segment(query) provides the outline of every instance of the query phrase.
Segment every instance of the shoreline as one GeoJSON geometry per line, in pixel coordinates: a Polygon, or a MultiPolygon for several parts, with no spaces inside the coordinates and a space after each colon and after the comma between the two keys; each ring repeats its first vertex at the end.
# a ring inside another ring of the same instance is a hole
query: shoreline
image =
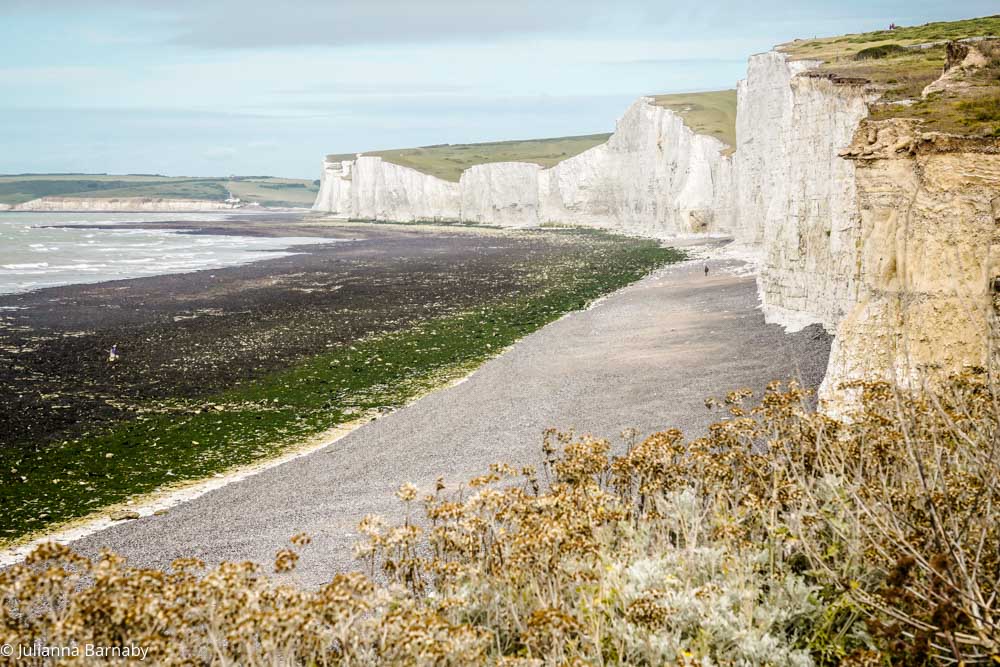
{"type": "Polygon", "coordinates": [[[293,210],[304,212],[311,210],[311,206],[292,207],[270,207],[259,205],[233,205],[223,201],[208,199],[193,199],[162,197],[93,197],[47,196],[33,199],[16,204],[0,204],[0,212],[26,213],[30,212],[47,213],[130,213],[159,212],[224,213],[229,211],[266,212],[293,210]]]}
{"type": "Polygon", "coordinates": [[[726,415],[705,409],[705,398],[725,389],[748,387],[759,393],[774,379],[797,379],[810,388],[819,385],[829,351],[830,337],[817,328],[791,335],[763,321],[753,281],[739,261],[709,258],[710,276],[702,274],[703,258],[668,265],[536,330],[488,360],[462,381],[433,392],[341,439],[336,447],[317,451],[179,505],[167,515],[120,523],[71,545],[76,552],[92,558],[107,546],[139,567],[167,568],[174,557],[199,557],[211,566],[223,561],[268,563],[291,535],[305,532],[313,540],[290,579],[308,587],[322,585],[335,573],[356,570],[352,547],[358,538],[357,522],[368,513],[399,521],[405,511],[394,494],[402,482],[431,493],[440,474],[450,488],[486,471],[493,463],[540,466],[542,433],[549,427],[612,439],[614,454],[623,448],[616,436],[626,427],[647,434],[677,427],[690,439],[726,415]]]}
{"type": "MultiPolygon", "coordinates": [[[[139,518],[164,515],[164,511],[196,499],[218,489],[243,481],[271,469],[310,455],[335,444],[356,431],[386,416],[373,410],[359,418],[310,437],[301,442],[283,449],[282,453],[274,457],[257,461],[211,477],[187,481],[161,488],[143,495],[133,501],[107,506],[89,515],[72,520],[49,531],[24,536],[7,545],[0,546],[0,569],[22,562],[37,546],[50,542],[66,545],[116,526],[126,524],[136,519],[112,519],[112,515],[120,510],[136,512],[139,518]]],[[[599,308],[608,300],[628,290],[640,288],[642,283],[661,279],[669,270],[704,261],[696,257],[660,267],[641,279],[595,299],[579,310],[568,311],[533,334],[573,316],[599,308]]],[[[471,380],[487,361],[499,358],[514,349],[522,340],[518,340],[468,371],[459,372],[409,401],[402,410],[431,395],[462,385],[471,380]]],[[[693,253],[708,252],[717,247],[713,244],[698,244],[689,248],[693,253]]]]}
{"type": "MultiPolygon", "coordinates": [[[[242,230],[232,226],[240,221],[254,221],[250,216],[232,217],[191,215],[182,219],[135,219],[149,216],[116,213],[88,215],[82,220],[71,214],[54,214],[29,212],[8,224],[0,217],[0,242],[6,240],[12,243],[0,260],[0,298],[42,290],[91,285],[204,271],[218,271],[310,250],[315,245],[350,242],[328,235],[296,236],[257,232],[253,227],[242,230]],[[72,222],[57,219],[64,215],[74,218],[72,222]],[[153,264],[162,255],[163,264],[153,264]],[[190,237],[209,237],[202,241],[190,237]]],[[[293,223],[298,219],[294,214],[286,214],[285,219],[269,214],[270,221],[293,223]]]]}
{"type": "MultiPolygon", "coordinates": [[[[372,409],[395,409],[449,380],[455,368],[475,366],[532,330],[642,276],[644,262],[669,260],[673,253],[654,244],[598,234],[501,232],[496,230],[408,229],[370,225],[311,225],[314,236],[350,237],[355,243],[309,246],[309,252],[222,269],[48,289],[0,297],[5,323],[0,328],[0,397],[0,417],[9,425],[0,452],[0,511],[7,519],[0,532],[14,541],[93,514],[86,509],[113,506],[187,479],[202,479],[234,466],[237,470],[277,456],[372,409]],[[105,350],[117,343],[122,360],[108,365],[105,350]]],[[[257,232],[287,236],[287,225],[260,220],[257,232]]],[[[244,231],[245,220],[217,224],[244,231]]]]}

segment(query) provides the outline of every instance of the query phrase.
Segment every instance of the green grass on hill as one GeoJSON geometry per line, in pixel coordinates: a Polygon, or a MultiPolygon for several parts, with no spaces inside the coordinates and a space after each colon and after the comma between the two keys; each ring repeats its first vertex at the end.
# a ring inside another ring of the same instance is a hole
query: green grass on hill
{"type": "Polygon", "coordinates": [[[0,175],[0,203],[14,205],[38,198],[50,196],[89,198],[113,198],[140,197],[218,201],[226,199],[229,192],[245,201],[254,202],[267,206],[311,206],[319,187],[311,180],[265,177],[206,178],[151,175],[63,174],[23,174],[19,175],[0,175]]]}
{"type": "MultiPolygon", "coordinates": [[[[520,140],[467,144],[444,144],[412,148],[362,152],[362,155],[380,157],[389,162],[410,168],[449,181],[458,182],[463,171],[475,165],[502,162],[530,162],[547,168],[607,141],[611,134],[594,134],[543,139],[520,140]]],[[[672,109],[684,117],[685,123],[695,132],[716,137],[728,145],[730,154],[735,147],[736,90],[719,91],[654,96],[655,104],[672,109]]],[[[327,160],[354,160],[355,153],[328,154],[327,160]]]]}
{"type": "MultiPolygon", "coordinates": [[[[467,144],[446,144],[414,148],[364,152],[365,156],[378,156],[389,162],[410,168],[448,181],[457,182],[464,170],[475,165],[502,162],[527,162],[549,167],[607,141],[609,133],[544,139],[520,140],[467,144]]],[[[353,160],[356,154],[334,154],[327,157],[331,160],[353,160]]]]}
{"type": "Polygon", "coordinates": [[[729,147],[727,154],[731,154],[736,148],[736,89],[697,93],[674,94],[654,96],[655,104],[672,110],[680,115],[691,130],[697,133],[712,136],[722,141],[729,147]]]}
{"type": "Polygon", "coordinates": [[[830,62],[851,59],[857,52],[870,47],[892,44],[907,46],[972,37],[993,36],[1000,36],[1000,15],[949,22],[935,22],[918,26],[900,27],[893,30],[885,30],[832,37],[803,40],[799,39],[780,45],[779,49],[797,59],[815,59],[830,62]]]}
{"type": "Polygon", "coordinates": [[[989,64],[967,82],[972,85],[960,93],[937,94],[921,100],[922,90],[941,75],[946,62],[945,42],[972,37],[1000,36],[1000,15],[958,21],[929,23],[924,25],[833,37],[789,42],[777,47],[795,59],[812,59],[823,61],[819,71],[842,77],[866,80],[883,91],[882,102],[890,103],[906,100],[920,100],[917,104],[909,106],[886,104],[873,109],[873,118],[912,117],[922,119],[926,130],[972,135],[1000,133],[1000,124],[991,113],[980,113],[983,107],[995,106],[1000,95],[1000,53],[996,47],[981,45],[984,49],[992,51],[989,64]],[[922,44],[935,44],[929,48],[904,48],[922,44]]]}

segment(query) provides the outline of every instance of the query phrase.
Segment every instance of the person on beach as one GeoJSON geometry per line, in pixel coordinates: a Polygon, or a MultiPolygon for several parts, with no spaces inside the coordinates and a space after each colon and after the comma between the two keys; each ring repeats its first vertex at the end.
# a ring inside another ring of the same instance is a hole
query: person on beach
{"type": "Polygon", "coordinates": [[[709,273],[709,268],[706,263],[704,266],[704,273],[706,277],[709,273]]]}
{"type": "Polygon", "coordinates": [[[113,363],[117,361],[119,356],[117,348],[117,344],[113,344],[109,352],[108,362],[113,363]]]}

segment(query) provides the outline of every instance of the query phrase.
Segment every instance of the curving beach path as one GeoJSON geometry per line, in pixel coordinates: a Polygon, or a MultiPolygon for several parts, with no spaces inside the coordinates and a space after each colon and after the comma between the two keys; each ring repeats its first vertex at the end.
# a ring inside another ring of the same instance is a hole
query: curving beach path
{"type": "Polygon", "coordinates": [[[120,523],[74,542],[74,548],[93,555],[106,546],[128,557],[133,564],[163,566],[180,556],[196,556],[210,562],[248,559],[268,563],[293,534],[305,531],[314,538],[292,577],[306,585],[320,584],[337,571],[358,567],[351,554],[358,520],[370,512],[393,518],[401,509],[393,492],[406,480],[425,490],[442,474],[450,486],[485,471],[491,462],[507,461],[521,465],[539,463],[542,431],[550,426],[609,438],[619,445],[619,433],[630,426],[645,434],[673,426],[695,436],[717,416],[705,409],[704,398],[746,385],[759,392],[772,379],[798,378],[810,387],[818,385],[827,361],[830,337],[814,326],[792,335],[763,321],[753,277],[735,260],[712,260],[706,277],[701,260],[674,265],[612,295],[587,310],[573,313],[530,335],[460,383],[428,395],[408,407],[367,424],[330,445],[172,508],[167,514],[120,523]]]}

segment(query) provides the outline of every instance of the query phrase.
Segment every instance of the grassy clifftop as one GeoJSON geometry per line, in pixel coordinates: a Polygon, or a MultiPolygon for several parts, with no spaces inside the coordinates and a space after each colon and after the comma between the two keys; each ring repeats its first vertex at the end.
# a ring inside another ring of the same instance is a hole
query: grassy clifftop
{"type": "Polygon", "coordinates": [[[868,83],[882,92],[882,103],[873,109],[873,118],[910,117],[923,120],[925,129],[967,135],[1000,135],[1000,42],[991,39],[975,42],[970,45],[982,53],[975,68],[963,68],[956,61],[956,53],[953,47],[951,60],[948,55],[949,41],[1000,36],[1000,15],[951,22],[943,22],[834,37],[789,42],[778,47],[793,58],[822,61],[818,72],[836,77],[868,83]],[[954,79],[946,89],[923,94],[926,87],[940,78],[947,65],[956,69],[950,77],[954,79]]]}
{"type": "MultiPolygon", "coordinates": [[[[609,133],[541,139],[519,140],[466,144],[445,144],[411,148],[364,152],[363,155],[380,157],[389,162],[410,168],[449,181],[457,182],[464,170],[476,165],[500,162],[527,162],[549,167],[607,141],[609,133]]],[[[354,153],[328,155],[329,160],[350,160],[356,158],[354,153]]]]}
{"type": "Polygon", "coordinates": [[[288,206],[307,207],[312,205],[319,187],[310,180],[269,177],[240,177],[226,178],[176,177],[140,174],[122,175],[94,174],[19,174],[15,175],[0,175],[0,203],[14,205],[42,197],[51,196],[75,198],[113,198],[140,197],[218,201],[226,200],[230,193],[246,202],[255,202],[265,206],[288,206]]]}
{"type": "Polygon", "coordinates": [[[737,98],[735,89],[719,91],[663,95],[658,95],[653,98],[656,105],[670,109],[682,117],[689,128],[696,133],[712,136],[724,142],[729,148],[729,152],[735,151],[736,142],[736,106],[737,98]]]}
{"type": "MultiPolygon", "coordinates": [[[[457,182],[464,170],[476,165],[500,162],[529,162],[547,168],[607,141],[610,133],[550,138],[465,144],[445,144],[411,148],[363,152],[364,156],[377,156],[389,162],[410,168],[448,181],[457,182]]],[[[653,96],[654,104],[676,111],[694,132],[713,136],[723,141],[733,150],[735,146],[736,90],[717,91],[653,96]]],[[[327,160],[353,160],[357,155],[353,153],[328,154],[327,160]]]]}

